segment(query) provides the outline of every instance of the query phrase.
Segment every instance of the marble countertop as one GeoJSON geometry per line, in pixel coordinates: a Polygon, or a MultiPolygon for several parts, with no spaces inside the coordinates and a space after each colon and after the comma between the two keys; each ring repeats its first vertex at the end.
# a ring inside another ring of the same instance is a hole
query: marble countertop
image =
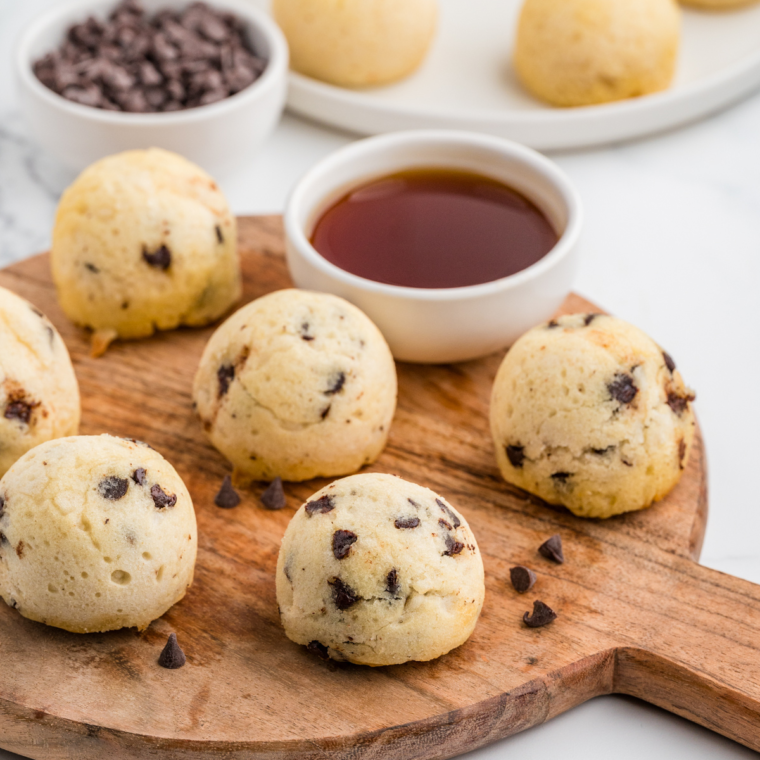
{"type": "MultiPolygon", "coordinates": [[[[753,387],[760,374],[757,296],[760,271],[760,93],[721,114],[679,130],[629,144],[552,156],[574,181],[582,196],[587,212],[583,262],[575,290],[605,308],[645,329],[675,356],[687,382],[699,392],[696,407],[707,444],[710,473],[710,516],[702,558],[704,565],[760,583],[760,494],[749,488],[760,456],[760,396],[753,387]]],[[[754,757],[756,753],[637,700],[604,696],[541,726],[472,754],[479,760],[509,757],[529,759],[559,753],[568,758],[633,760],[643,755],[693,760],[754,757]]],[[[74,176],[31,142],[17,106],[9,55],[18,31],[42,9],[56,0],[0,0],[0,267],[47,248],[58,197],[74,176]]],[[[236,214],[280,212],[290,187],[317,159],[356,138],[286,115],[262,153],[233,177],[220,182],[236,214]]],[[[0,750],[0,759],[19,757],[0,750]]]]}

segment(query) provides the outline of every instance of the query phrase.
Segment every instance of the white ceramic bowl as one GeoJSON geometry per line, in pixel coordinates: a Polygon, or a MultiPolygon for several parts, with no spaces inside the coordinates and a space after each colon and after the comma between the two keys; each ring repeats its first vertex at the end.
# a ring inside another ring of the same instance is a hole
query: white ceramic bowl
{"type": "MultiPolygon", "coordinates": [[[[233,12],[246,22],[254,50],[269,61],[260,78],[246,89],[220,102],[188,110],[168,113],[138,114],[107,111],[72,103],[45,87],[36,77],[32,69],[33,62],[58,46],[70,25],[82,21],[90,14],[102,19],[115,7],[117,0],[74,0],[54,7],[40,16],[23,32],[16,46],[14,63],[22,110],[34,136],[43,147],[72,169],[79,171],[102,157],[130,149],[160,147],[179,153],[217,177],[234,171],[246,157],[257,150],[274,129],[283,110],[287,87],[288,51],[284,37],[270,17],[248,0],[210,0],[214,7],[233,12]]],[[[142,0],[149,14],[164,8],[180,8],[189,4],[189,0],[142,0]]]]}
{"type": "Polygon", "coordinates": [[[323,159],[300,180],[288,200],[285,218],[287,260],[295,284],[300,288],[331,292],[357,305],[379,326],[397,360],[421,363],[444,363],[462,361],[484,356],[510,344],[530,328],[550,318],[569,293],[577,267],[582,219],[581,201],[569,180],[555,164],[533,150],[502,139],[469,132],[431,130],[393,133],[356,142],[323,159]],[[479,285],[445,289],[421,289],[378,283],[350,273],[325,260],[309,242],[315,224],[324,210],[353,187],[371,179],[407,168],[442,167],[478,172],[501,181],[523,193],[544,212],[561,238],[553,249],[537,263],[509,277],[479,285]]]}

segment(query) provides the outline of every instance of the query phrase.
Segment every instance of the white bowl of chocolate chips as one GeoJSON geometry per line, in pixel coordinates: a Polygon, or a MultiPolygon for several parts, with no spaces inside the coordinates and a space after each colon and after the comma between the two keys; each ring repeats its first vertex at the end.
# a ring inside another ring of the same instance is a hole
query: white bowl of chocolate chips
{"type": "Polygon", "coordinates": [[[248,0],[214,0],[213,4],[175,0],[80,0],[55,6],[31,24],[20,37],[14,55],[21,104],[30,129],[41,145],[66,165],[78,171],[106,155],[137,148],[161,147],[181,154],[216,176],[232,172],[246,155],[255,152],[274,129],[283,110],[287,85],[288,51],[284,37],[269,16],[248,0]]]}

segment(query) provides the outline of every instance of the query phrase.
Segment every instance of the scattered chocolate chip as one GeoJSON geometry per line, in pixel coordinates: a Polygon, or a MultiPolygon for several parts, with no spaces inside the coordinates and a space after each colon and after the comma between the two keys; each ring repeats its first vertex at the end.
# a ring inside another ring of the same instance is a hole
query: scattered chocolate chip
{"type": "Polygon", "coordinates": [[[310,516],[319,513],[328,513],[335,508],[334,497],[328,494],[323,496],[316,500],[308,502],[305,507],[306,513],[310,516]]]}
{"type": "Polygon", "coordinates": [[[224,396],[228,392],[229,387],[235,376],[235,368],[231,365],[222,365],[217,372],[217,376],[219,385],[218,396],[220,398],[224,396]]]}
{"type": "Polygon", "coordinates": [[[22,559],[23,557],[25,545],[23,541],[24,540],[21,540],[16,547],[15,551],[19,559],[22,559]]]}
{"type": "Polygon", "coordinates": [[[286,499],[283,487],[282,479],[278,476],[268,486],[261,495],[260,500],[262,504],[266,509],[274,511],[283,509],[286,505],[286,499]]]}
{"type": "Polygon", "coordinates": [[[3,532],[0,532],[0,544],[8,544],[10,543],[7,538],[3,532]]]}
{"type": "Polygon", "coordinates": [[[87,261],[84,265],[87,269],[93,273],[98,273],[100,272],[99,268],[95,265],[87,261]]]}
{"type": "Polygon", "coordinates": [[[142,256],[146,263],[153,267],[166,271],[171,264],[171,254],[166,245],[161,245],[155,252],[148,252],[146,248],[143,247],[142,256]]]}
{"type": "Polygon", "coordinates": [[[397,518],[394,522],[395,527],[398,529],[414,529],[420,525],[420,519],[416,517],[411,517],[409,518],[397,518]]]}
{"type": "Polygon", "coordinates": [[[132,480],[137,484],[141,486],[146,483],[146,470],[143,468],[137,468],[134,472],[132,476],[132,480]]]}
{"type": "Polygon", "coordinates": [[[214,499],[215,505],[223,509],[231,509],[239,505],[241,500],[239,495],[232,486],[231,477],[226,475],[220,488],[214,499]]]}
{"type": "Polygon", "coordinates": [[[461,522],[457,515],[453,511],[453,510],[440,499],[436,498],[436,502],[444,513],[447,515],[454,529],[460,528],[461,522]]]}
{"type": "Polygon", "coordinates": [[[25,401],[19,400],[14,400],[7,404],[4,414],[5,419],[17,419],[26,424],[30,422],[32,411],[35,404],[30,404],[25,401]]]}
{"type": "Polygon", "coordinates": [[[323,660],[329,660],[328,647],[315,640],[310,642],[306,647],[307,651],[323,660]]]}
{"type": "Polygon", "coordinates": [[[630,404],[638,393],[638,389],[630,375],[622,373],[617,373],[612,382],[608,384],[607,388],[612,398],[622,404],[630,404]]]}
{"type": "Polygon", "coordinates": [[[122,498],[126,495],[128,488],[128,480],[125,478],[123,479],[116,476],[110,476],[100,481],[98,488],[100,495],[104,498],[110,500],[118,500],[122,498]]]}
{"type": "Polygon", "coordinates": [[[445,529],[450,531],[454,529],[453,528],[452,525],[442,518],[438,521],[439,526],[440,526],[445,529]]]}
{"type": "Polygon", "coordinates": [[[537,579],[536,574],[528,568],[523,566],[517,566],[510,569],[510,580],[515,590],[520,593],[525,593],[534,585],[537,579]]]}
{"type": "MultiPolygon", "coordinates": [[[[679,444],[679,469],[684,469],[684,462],[687,448],[686,443],[684,439],[680,439],[679,444]]],[[[0,509],[0,516],[2,516],[2,512],[0,509]]]]}
{"type": "Polygon", "coordinates": [[[407,500],[410,504],[416,508],[419,508],[420,506],[419,504],[412,499],[410,498],[407,499],[407,500]]]}
{"type": "Polygon", "coordinates": [[[333,553],[337,560],[341,560],[349,555],[352,545],[358,540],[358,536],[353,532],[345,530],[338,530],[333,534],[332,543],[332,547],[333,553]]]}
{"type": "Polygon", "coordinates": [[[665,364],[667,368],[671,374],[675,371],[676,365],[673,359],[667,352],[663,351],[662,353],[665,364]]]}
{"type": "Polygon", "coordinates": [[[339,610],[344,610],[349,608],[359,600],[359,597],[353,589],[337,577],[333,577],[328,583],[333,588],[333,599],[336,606],[339,610]]]}
{"type": "Polygon", "coordinates": [[[346,379],[345,372],[340,371],[332,376],[329,381],[328,389],[323,393],[326,395],[334,395],[338,393],[343,389],[346,379]]]}
{"type": "Polygon", "coordinates": [[[216,225],[215,228],[216,237],[219,244],[220,244],[224,243],[224,239],[221,227],[218,225],[216,225]]]}
{"type": "Polygon", "coordinates": [[[523,446],[519,446],[507,445],[505,448],[508,459],[512,466],[516,468],[522,468],[525,459],[524,448],[523,446]]]}
{"type": "Polygon", "coordinates": [[[156,484],[150,488],[150,493],[155,505],[157,509],[162,509],[175,506],[177,501],[177,496],[173,494],[168,494],[162,489],[160,485],[156,484]]]}
{"type": "Polygon", "coordinates": [[[592,449],[593,453],[598,456],[603,456],[607,454],[612,453],[616,449],[616,445],[611,445],[607,447],[602,449],[592,449]]]}
{"type": "Polygon", "coordinates": [[[388,573],[386,579],[386,590],[390,595],[396,596],[400,588],[398,577],[398,572],[396,568],[392,568],[388,573]]]}
{"type": "Polygon", "coordinates": [[[446,550],[443,554],[443,556],[452,556],[460,554],[465,547],[463,543],[455,540],[451,535],[447,535],[445,540],[446,546],[446,550]]]}
{"type": "Polygon", "coordinates": [[[572,473],[566,472],[557,472],[550,475],[551,479],[557,483],[566,484],[568,479],[572,476],[572,473]]]}
{"type": "Polygon", "coordinates": [[[533,628],[543,627],[551,623],[557,619],[557,614],[542,601],[536,600],[534,602],[532,614],[528,612],[523,615],[523,620],[528,627],[533,628]]]}
{"type": "Polygon", "coordinates": [[[584,321],[584,326],[588,326],[593,322],[596,317],[601,316],[600,314],[596,313],[590,313],[585,316],[584,321]]]}
{"type": "Polygon", "coordinates": [[[166,644],[163,649],[158,659],[158,664],[162,667],[168,669],[176,669],[180,668],[186,664],[186,657],[183,651],[178,644],[176,634],[171,633],[166,644]]]}
{"type": "Polygon", "coordinates": [[[559,324],[556,319],[553,319],[547,323],[547,328],[551,329],[556,328],[560,325],[559,324]]]}
{"type": "Polygon", "coordinates": [[[310,326],[308,322],[302,322],[300,330],[301,336],[304,341],[310,341],[314,340],[314,336],[310,334],[310,326]]]}
{"type": "Polygon", "coordinates": [[[696,396],[692,392],[684,396],[678,393],[670,391],[667,396],[667,403],[674,413],[680,416],[687,409],[689,402],[695,401],[696,396]]]}
{"type": "Polygon", "coordinates": [[[539,547],[538,552],[546,558],[558,564],[564,564],[564,557],[561,537],[558,533],[551,537],[539,547]]]}
{"type": "Polygon", "coordinates": [[[320,418],[323,420],[327,418],[328,415],[331,410],[331,405],[328,405],[328,406],[324,408],[320,414],[320,418]]]}

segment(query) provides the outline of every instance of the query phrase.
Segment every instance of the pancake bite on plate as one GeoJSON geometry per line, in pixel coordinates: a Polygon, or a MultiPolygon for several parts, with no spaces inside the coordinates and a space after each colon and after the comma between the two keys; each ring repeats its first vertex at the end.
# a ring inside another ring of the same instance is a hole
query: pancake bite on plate
{"type": "Polygon", "coordinates": [[[514,53],[514,63],[520,79],[530,92],[553,105],[571,107],[597,104],[644,95],[666,89],[674,77],[680,38],[680,12],[675,0],[525,0],[519,17],[514,53]]]}
{"type": "Polygon", "coordinates": [[[565,506],[578,517],[604,518],[645,508],[665,497],[677,483],[688,461],[696,427],[692,406],[695,394],[687,388],[671,357],[638,328],[613,317],[591,314],[578,314],[559,318],[529,331],[510,348],[497,374],[492,391],[490,418],[498,465],[505,480],[553,504],[565,506]]]}
{"type": "Polygon", "coordinates": [[[24,455],[0,480],[0,597],[27,618],[76,633],[99,632],[134,626],[142,630],[183,597],[193,578],[197,541],[196,523],[192,501],[179,475],[167,461],[147,444],[106,435],[70,437],[44,443],[24,455]]]}
{"type": "Polygon", "coordinates": [[[169,330],[181,326],[203,326],[222,316],[241,296],[241,279],[236,237],[236,222],[221,191],[211,177],[181,156],[159,149],[128,151],[93,163],[63,194],[57,212],[51,251],[51,267],[60,303],[67,316],[78,325],[93,329],[93,352],[100,355],[115,338],[133,339],[151,336],[156,330],[169,330]]]}
{"type": "Polygon", "coordinates": [[[288,41],[293,69],[308,76],[341,86],[356,87],[385,84],[405,77],[415,70],[423,60],[434,36],[438,12],[436,0],[273,0],[273,13],[288,41]]]}
{"type": "Polygon", "coordinates": [[[0,289],[0,477],[4,474],[16,460],[30,449],[48,440],[77,434],[80,418],[80,399],[78,385],[67,349],[57,331],[42,313],[33,305],[4,288],[0,289]]]}
{"type": "Polygon", "coordinates": [[[465,519],[444,499],[432,491],[388,474],[363,474],[341,479],[313,495],[294,515],[283,538],[277,565],[277,600],[287,637],[319,656],[373,666],[432,660],[463,644],[473,632],[484,601],[484,569],[478,545],[465,519]]]}
{"type": "Polygon", "coordinates": [[[382,334],[363,312],[341,298],[326,294],[291,289],[267,294],[240,309],[216,330],[205,348],[194,382],[193,397],[199,418],[213,445],[233,464],[235,483],[242,485],[254,480],[273,480],[276,476],[288,481],[349,474],[374,461],[384,448],[395,410],[397,386],[395,364],[382,334]]]}

